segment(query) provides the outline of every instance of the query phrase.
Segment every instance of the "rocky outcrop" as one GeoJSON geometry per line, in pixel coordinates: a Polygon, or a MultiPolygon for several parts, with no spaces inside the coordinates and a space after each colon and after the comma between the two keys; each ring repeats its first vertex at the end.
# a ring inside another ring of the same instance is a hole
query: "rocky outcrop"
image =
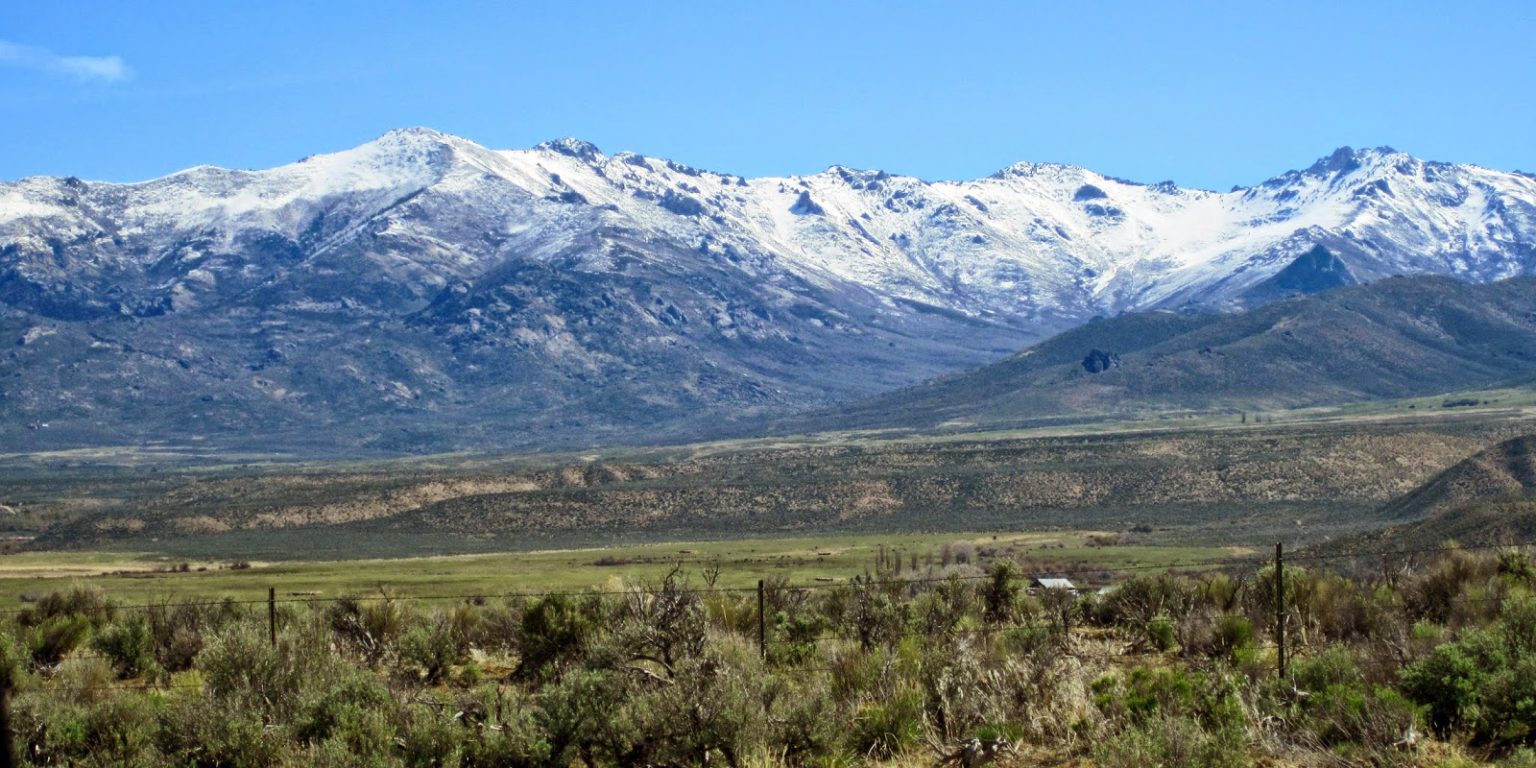
{"type": "Polygon", "coordinates": [[[808,191],[801,191],[801,192],[795,203],[790,207],[790,212],[800,216],[811,215],[820,215],[824,214],[824,209],[818,204],[813,199],[808,191]]]}
{"type": "Polygon", "coordinates": [[[1094,349],[1089,352],[1082,360],[1082,366],[1088,373],[1095,374],[1101,373],[1120,366],[1120,359],[1118,355],[1110,352],[1094,349]]]}

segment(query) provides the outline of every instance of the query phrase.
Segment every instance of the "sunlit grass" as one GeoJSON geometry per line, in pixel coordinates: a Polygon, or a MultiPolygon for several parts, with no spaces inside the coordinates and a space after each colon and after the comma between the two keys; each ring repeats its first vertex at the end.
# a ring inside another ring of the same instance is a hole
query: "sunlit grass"
{"type": "Polygon", "coordinates": [[[701,585],[704,566],[719,560],[719,586],[750,587],[763,578],[784,576],[794,583],[816,584],[845,579],[874,569],[882,547],[890,560],[899,554],[908,573],[915,555],[919,571],[941,567],[946,544],[957,553],[967,544],[974,550],[991,548],[1045,569],[1071,566],[1089,569],[1195,567],[1234,557],[1229,548],[1095,544],[1096,532],[1012,533],[956,534],[834,534],[787,538],[658,543],[629,546],[508,553],[334,561],[254,562],[249,568],[232,569],[227,561],[185,560],[141,553],[77,552],[25,553],[0,557],[0,602],[16,606],[23,595],[40,595],[78,583],[100,587],[116,598],[137,601],[165,598],[264,597],[270,586],[282,594],[327,597],[380,591],[409,596],[497,594],[509,592],[618,588],[629,582],[656,578],[681,565],[701,585]]]}

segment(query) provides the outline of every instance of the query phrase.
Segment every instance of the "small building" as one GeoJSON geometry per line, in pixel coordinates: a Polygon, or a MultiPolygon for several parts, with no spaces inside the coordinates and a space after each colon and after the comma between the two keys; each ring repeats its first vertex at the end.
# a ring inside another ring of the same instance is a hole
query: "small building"
{"type": "Polygon", "coordinates": [[[1066,590],[1074,594],[1078,591],[1075,585],[1069,580],[1065,578],[1037,578],[1032,579],[1031,586],[1032,589],[1059,589],[1066,590]]]}

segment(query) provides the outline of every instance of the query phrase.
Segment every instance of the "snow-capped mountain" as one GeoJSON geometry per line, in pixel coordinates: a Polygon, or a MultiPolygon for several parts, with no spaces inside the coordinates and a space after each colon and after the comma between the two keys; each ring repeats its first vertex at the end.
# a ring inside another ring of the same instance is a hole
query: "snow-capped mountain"
{"type": "Polygon", "coordinates": [[[508,441],[538,444],[673,427],[740,411],[784,409],[866,394],[986,361],[1095,316],[1152,308],[1241,306],[1300,289],[1321,269],[1331,285],[1403,273],[1435,273],[1483,281],[1532,272],[1536,261],[1536,177],[1426,161],[1387,149],[1340,150],[1308,168],[1230,193],[1131,183],[1072,166],[1020,163],[982,180],[943,183],[837,166],[814,176],[748,179],[627,153],[609,155],[571,138],[526,150],[496,151],[429,130],[409,128],[352,149],[261,172],[199,167],[137,185],[38,177],[0,185],[0,327],[19,341],[0,368],[3,446],[216,435],[263,429],[313,436],[316,423],[341,432],[337,444],[434,447],[508,441]],[[402,424],[410,431],[397,439],[379,437],[402,424]]]}

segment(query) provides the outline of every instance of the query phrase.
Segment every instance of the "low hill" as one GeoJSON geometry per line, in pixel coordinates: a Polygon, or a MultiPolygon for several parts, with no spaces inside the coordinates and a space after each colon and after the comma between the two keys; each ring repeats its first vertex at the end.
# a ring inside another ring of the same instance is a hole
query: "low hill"
{"type": "Polygon", "coordinates": [[[1387,505],[1383,518],[1405,520],[1422,520],[1493,499],[1525,497],[1536,491],[1536,437],[1528,435],[1501,442],[1451,467],[1414,491],[1387,505]]]}
{"type": "Polygon", "coordinates": [[[1453,542],[1465,546],[1492,546],[1526,544],[1536,539],[1536,498],[1526,496],[1485,499],[1469,502],[1422,521],[1388,528],[1371,538],[1376,547],[1399,550],[1414,550],[1437,547],[1453,542]]]}
{"type": "Polygon", "coordinates": [[[1314,406],[1526,384],[1536,377],[1536,279],[1518,278],[1478,286],[1446,277],[1397,277],[1284,300],[1237,314],[1142,312],[1101,320],[1056,336],[1002,362],[780,424],[786,430],[967,428],[1019,425],[1057,419],[1078,420],[1184,410],[1227,411],[1314,406]]]}
{"type": "Polygon", "coordinates": [[[1218,542],[1285,540],[1298,545],[1380,527],[1383,506],[1492,444],[1524,434],[1530,426],[1508,413],[1471,409],[1418,417],[1212,427],[1068,434],[1046,429],[1026,436],[967,436],[728,447],[719,445],[602,458],[569,457],[553,463],[459,464],[450,456],[429,462],[202,470],[148,480],[140,471],[69,478],[56,471],[31,480],[19,470],[0,480],[0,499],[24,509],[17,521],[47,522],[33,548],[121,548],[145,551],[220,552],[247,559],[284,559],[299,556],[352,557],[523,548],[559,548],[603,543],[859,531],[1094,530],[1218,542]]]}
{"type": "Polygon", "coordinates": [[[1437,547],[1451,541],[1470,546],[1524,543],[1536,540],[1536,436],[1526,435],[1500,442],[1451,466],[1412,491],[1385,505],[1376,516],[1384,521],[1399,521],[1376,532],[1328,545],[1326,549],[1344,552],[1437,547]]]}

